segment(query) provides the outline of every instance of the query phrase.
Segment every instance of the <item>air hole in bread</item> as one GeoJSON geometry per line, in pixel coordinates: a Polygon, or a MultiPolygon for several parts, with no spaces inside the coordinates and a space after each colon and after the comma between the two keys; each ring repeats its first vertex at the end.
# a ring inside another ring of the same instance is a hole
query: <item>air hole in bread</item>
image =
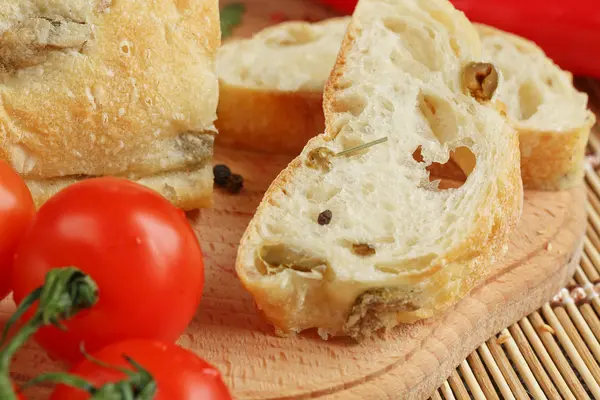
{"type": "Polygon", "coordinates": [[[420,146],[413,152],[412,156],[415,161],[419,163],[425,162],[424,161],[422,154],[422,146],[420,146]]]}
{"type": "Polygon", "coordinates": [[[347,89],[352,86],[352,81],[348,79],[343,79],[345,78],[341,77],[333,81],[333,89],[336,91],[341,91],[347,89]]]}
{"type": "Polygon", "coordinates": [[[391,32],[397,36],[397,46],[391,50],[390,59],[394,64],[400,65],[402,69],[413,68],[410,64],[418,63],[429,70],[439,70],[439,57],[430,45],[433,36],[435,36],[435,32],[429,29],[425,29],[421,26],[414,27],[407,25],[404,21],[393,18],[384,19],[384,26],[391,32]]]}
{"type": "Polygon", "coordinates": [[[389,30],[397,34],[401,34],[405,32],[407,28],[406,23],[400,19],[398,18],[387,18],[383,20],[383,22],[384,26],[389,30]]]}
{"type": "Polygon", "coordinates": [[[548,87],[553,88],[554,86],[554,82],[553,78],[549,77],[547,78],[546,78],[545,82],[548,87]]]}
{"type": "Polygon", "coordinates": [[[456,137],[457,133],[457,123],[453,105],[449,102],[439,97],[421,93],[418,98],[418,106],[421,113],[435,138],[442,144],[456,137]]]}
{"type": "Polygon", "coordinates": [[[350,93],[348,94],[344,94],[337,97],[335,103],[333,104],[334,112],[340,112],[338,113],[348,112],[357,118],[363,112],[367,105],[367,99],[363,96],[357,93],[350,93]]]}
{"type": "Polygon", "coordinates": [[[539,107],[543,101],[542,96],[538,88],[532,83],[529,82],[522,85],[519,90],[520,118],[522,120],[527,120],[531,118],[537,111],[539,107]]]}
{"type": "Polygon", "coordinates": [[[461,56],[461,50],[457,40],[453,37],[451,37],[450,41],[450,45],[451,47],[453,52],[457,58],[460,58],[461,56]]]}
{"type": "Polygon", "coordinates": [[[470,148],[465,146],[455,148],[450,155],[450,159],[454,161],[460,168],[467,178],[472,172],[475,169],[477,160],[475,155],[470,148]]]}
{"type": "Polygon", "coordinates": [[[290,269],[301,272],[310,272],[313,270],[323,273],[329,268],[328,263],[324,260],[307,251],[293,248],[288,245],[282,244],[263,244],[257,251],[255,261],[256,269],[263,275],[270,275],[279,273],[286,269],[290,269]]]}
{"type": "Polygon", "coordinates": [[[320,38],[320,34],[319,34],[309,26],[305,25],[289,25],[285,31],[269,37],[265,38],[265,45],[274,47],[285,46],[294,46],[308,44],[317,40],[320,38]]]}
{"type": "Polygon", "coordinates": [[[423,185],[424,189],[437,190],[456,189],[462,187],[476,166],[476,156],[468,147],[462,146],[453,150],[450,154],[449,160],[445,163],[440,163],[434,162],[426,166],[426,170],[429,174],[428,178],[429,184],[423,185]]]}
{"type": "Polygon", "coordinates": [[[381,263],[379,263],[374,267],[378,270],[385,273],[396,274],[405,273],[409,270],[421,270],[431,265],[433,261],[437,258],[437,254],[428,254],[423,256],[408,260],[396,261],[392,261],[381,263]]]}
{"type": "MultiPolygon", "coordinates": [[[[344,151],[352,149],[362,145],[366,143],[360,136],[353,132],[349,132],[341,137],[340,142],[342,146],[342,151],[344,151]]],[[[362,150],[356,151],[349,154],[349,156],[358,156],[366,154],[371,148],[367,148],[362,150]]]]}
{"type": "Polygon", "coordinates": [[[329,130],[326,130],[325,135],[326,140],[330,140],[335,138],[343,131],[348,131],[348,122],[352,119],[350,114],[342,114],[342,115],[338,115],[334,118],[326,117],[327,123],[328,121],[329,127],[328,125],[329,130]]]}
{"type": "Polygon", "coordinates": [[[305,196],[309,202],[317,204],[322,204],[326,203],[332,199],[336,196],[341,192],[341,188],[328,186],[321,182],[320,184],[310,187],[309,187],[305,193],[305,196]]]}
{"type": "MultiPolygon", "coordinates": [[[[451,34],[455,32],[456,23],[453,19],[450,14],[444,11],[440,11],[432,10],[429,15],[434,19],[440,23],[444,25],[444,29],[449,30],[451,34]]],[[[454,35],[449,35],[452,36],[454,35]]]]}
{"type": "Polygon", "coordinates": [[[120,45],[120,49],[121,53],[127,56],[130,56],[132,51],[132,43],[129,41],[123,41],[120,45]]]}

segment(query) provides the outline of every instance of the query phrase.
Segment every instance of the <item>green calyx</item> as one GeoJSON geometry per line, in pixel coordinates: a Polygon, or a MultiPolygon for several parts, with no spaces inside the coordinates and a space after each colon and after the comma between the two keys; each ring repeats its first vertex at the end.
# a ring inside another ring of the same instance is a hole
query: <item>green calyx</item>
{"type": "Polygon", "coordinates": [[[47,273],[44,285],[31,293],[20,303],[15,312],[7,322],[4,328],[0,342],[0,398],[4,400],[11,400],[16,399],[9,377],[10,365],[13,356],[21,346],[43,326],[52,325],[64,328],[60,321],[72,318],[79,311],[92,307],[98,300],[98,288],[95,282],[88,276],[76,268],[72,267],[52,269],[47,273]],[[30,319],[24,323],[20,330],[7,342],[8,333],[15,324],[36,302],[38,303],[36,311],[30,319]]]}
{"type": "Polygon", "coordinates": [[[61,384],[81,389],[89,393],[92,400],[153,400],[157,391],[157,385],[150,373],[128,356],[123,356],[132,368],[132,370],[108,365],[84,353],[89,360],[103,367],[117,370],[125,374],[127,378],[117,382],[105,384],[99,387],[96,387],[87,381],[79,377],[64,373],[52,373],[40,375],[26,383],[23,387],[23,389],[43,382],[48,383],[61,384]]]}

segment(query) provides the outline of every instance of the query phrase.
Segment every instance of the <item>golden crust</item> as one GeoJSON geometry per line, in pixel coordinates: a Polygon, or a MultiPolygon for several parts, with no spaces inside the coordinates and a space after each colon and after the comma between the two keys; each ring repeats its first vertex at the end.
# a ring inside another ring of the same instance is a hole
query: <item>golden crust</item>
{"type": "Polygon", "coordinates": [[[324,129],[324,117],[322,111],[322,92],[287,92],[247,88],[228,84],[221,80],[220,85],[219,103],[217,111],[218,117],[216,124],[219,134],[216,140],[221,145],[261,152],[272,152],[298,154],[309,140],[324,129]]]}
{"type": "MultiPolygon", "coordinates": [[[[12,0],[0,0],[0,9],[8,8],[9,12],[0,12],[0,42],[6,45],[0,55],[0,158],[7,161],[28,180],[53,179],[81,175],[91,176],[114,175],[142,179],[187,169],[199,168],[211,159],[213,142],[198,143],[189,136],[215,135],[214,123],[218,98],[218,83],[214,68],[216,50],[221,42],[217,0],[99,1],[91,2],[78,0],[58,1],[25,0],[19,9],[11,8],[12,0]],[[84,42],[72,35],[87,35],[84,42]]],[[[201,204],[206,200],[199,199],[191,202],[201,204]]],[[[200,196],[201,191],[189,189],[200,196]]]]}
{"type": "Polygon", "coordinates": [[[521,171],[524,187],[528,189],[557,191],[564,190],[583,184],[585,152],[591,129],[595,122],[595,117],[590,113],[589,119],[582,127],[566,132],[548,132],[525,130],[518,130],[520,136],[521,160],[521,171]]]}

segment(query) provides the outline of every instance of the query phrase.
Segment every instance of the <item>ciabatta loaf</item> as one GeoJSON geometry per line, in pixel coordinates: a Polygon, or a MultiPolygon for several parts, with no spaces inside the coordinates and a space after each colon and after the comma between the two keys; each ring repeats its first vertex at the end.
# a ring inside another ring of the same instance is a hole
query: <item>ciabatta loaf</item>
{"type": "MultiPolygon", "coordinates": [[[[249,40],[231,40],[220,49],[218,70],[221,84],[221,99],[219,110],[221,140],[224,144],[265,151],[298,153],[309,139],[323,129],[321,93],[329,74],[328,62],[332,65],[350,17],[332,19],[315,24],[305,23],[284,23],[269,28],[249,40]],[[315,56],[323,60],[318,69],[314,68],[315,56]],[[311,82],[298,91],[297,85],[302,82],[311,82]]],[[[571,74],[562,70],[548,58],[540,48],[526,39],[478,23],[476,28],[482,40],[484,58],[493,63],[501,71],[505,81],[498,89],[498,99],[506,104],[507,112],[513,126],[520,134],[521,147],[522,177],[525,186],[532,189],[561,190],[580,184],[582,180],[584,149],[595,117],[587,108],[587,95],[574,89],[571,74]]],[[[441,168],[433,167],[436,175],[461,178],[454,164],[450,163],[441,168]]]]}
{"type": "Polygon", "coordinates": [[[504,249],[521,213],[523,197],[520,175],[518,137],[496,109],[493,94],[501,77],[490,64],[472,64],[481,59],[481,46],[477,33],[469,21],[446,0],[360,0],[325,91],[326,132],[310,140],[302,152],[271,185],[241,241],[236,265],[238,275],[268,320],[284,335],[316,327],[322,335],[348,335],[361,340],[379,329],[432,316],[457,302],[484,277],[504,249]],[[461,187],[443,189],[430,179],[428,165],[447,162],[452,152],[468,178],[461,187]],[[375,142],[379,144],[366,148],[358,146],[375,142]]]}
{"type": "Polygon", "coordinates": [[[219,49],[217,63],[220,87],[217,127],[220,133],[218,140],[220,144],[258,151],[277,151],[297,154],[311,137],[323,130],[324,122],[322,107],[322,94],[325,82],[331,71],[348,24],[348,18],[335,18],[319,23],[312,23],[296,21],[283,23],[264,30],[249,39],[230,40],[219,49]]]}
{"type": "Polygon", "coordinates": [[[220,44],[218,0],[146,0],[134,1],[95,0],[0,0],[0,159],[7,161],[26,179],[38,206],[59,189],[87,177],[110,175],[128,178],[155,189],[180,207],[193,208],[210,205],[213,179],[211,166],[218,98],[218,81],[215,71],[216,50],[220,44]]]}
{"type": "Polygon", "coordinates": [[[587,109],[588,97],[574,88],[571,73],[562,70],[535,44],[521,37],[484,25],[475,25],[483,43],[484,58],[494,63],[502,72],[504,80],[498,91],[498,99],[506,105],[507,112],[512,124],[520,135],[521,161],[522,178],[526,188],[550,190],[566,189],[582,183],[584,164],[585,149],[591,129],[595,122],[595,115],[587,109]]]}

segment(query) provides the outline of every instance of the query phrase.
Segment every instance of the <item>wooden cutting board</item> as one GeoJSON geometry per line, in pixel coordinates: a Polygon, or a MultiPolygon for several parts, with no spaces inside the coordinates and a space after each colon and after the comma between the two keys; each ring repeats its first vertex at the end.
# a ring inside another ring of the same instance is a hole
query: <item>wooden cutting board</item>
{"type": "MultiPolygon", "coordinates": [[[[523,217],[510,245],[508,255],[492,268],[487,279],[458,305],[439,317],[404,326],[359,345],[347,339],[322,340],[313,332],[287,339],[276,337],[271,327],[261,319],[250,296],[242,287],[235,274],[234,263],[238,243],[266,188],[292,158],[286,155],[268,155],[218,148],[215,161],[225,163],[245,177],[246,187],[240,195],[233,195],[216,191],[214,208],[191,213],[190,217],[202,244],[206,262],[206,286],[201,308],[179,343],[220,368],[236,399],[303,399],[315,397],[337,399],[399,399],[426,398],[444,381],[455,367],[484,340],[541,306],[564,286],[578,263],[585,226],[585,187],[557,193],[526,192],[523,217]]],[[[243,24],[235,34],[245,36],[283,18],[322,19],[333,14],[308,0],[246,0],[248,10],[243,24]]],[[[14,362],[13,375],[18,384],[40,373],[62,369],[63,365],[49,359],[37,345],[29,343],[18,354],[14,362]]],[[[27,391],[28,400],[45,400],[51,388],[39,387],[27,391]]],[[[0,304],[0,321],[5,321],[15,307],[10,299],[0,304]]]]}
{"type": "MultiPolygon", "coordinates": [[[[507,257],[491,269],[488,279],[452,310],[438,317],[412,325],[403,326],[365,343],[357,344],[347,339],[321,340],[313,331],[294,338],[280,338],[275,336],[272,329],[259,315],[251,298],[238,281],[234,269],[237,245],[266,188],[290,160],[289,156],[260,154],[218,148],[216,161],[225,163],[246,178],[246,188],[239,196],[216,191],[214,208],[192,212],[190,217],[202,244],[206,262],[206,284],[204,297],[198,315],[178,342],[219,367],[237,399],[302,399],[322,396],[334,399],[402,399],[427,397],[445,380],[453,369],[484,340],[541,306],[562,288],[571,276],[578,261],[585,227],[585,188],[558,193],[526,192],[523,217],[510,245],[507,257]]],[[[62,365],[51,361],[34,343],[30,343],[17,355],[14,365],[14,377],[20,383],[39,373],[61,369],[62,365]]],[[[45,400],[48,388],[36,388],[27,393],[30,400],[45,400]]],[[[10,300],[0,304],[0,318],[5,321],[15,307],[10,300]]]]}

